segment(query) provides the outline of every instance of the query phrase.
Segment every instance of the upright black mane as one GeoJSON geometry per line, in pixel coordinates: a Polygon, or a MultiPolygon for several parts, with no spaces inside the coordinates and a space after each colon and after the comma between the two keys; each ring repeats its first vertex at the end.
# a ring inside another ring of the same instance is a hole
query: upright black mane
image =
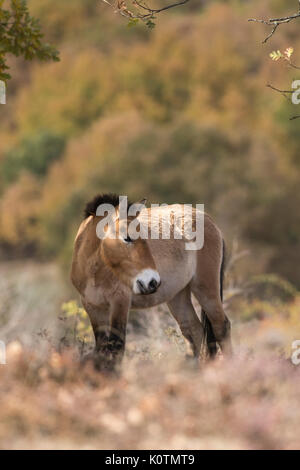
{"type": "MultiPolygon", "coordinates": [[[[119,195],[112,193],[105,193],[103,194],[99,194],[95,196],[92,200],[87,203],[84,212],[84,217],[86,218],[90,216],[95,216],[98,206],[102,204],[110,204],[116,207],[119,205],[119,195]]],[[[128,209],[132,204],[132,203],[128,201],[128,209]]]]}

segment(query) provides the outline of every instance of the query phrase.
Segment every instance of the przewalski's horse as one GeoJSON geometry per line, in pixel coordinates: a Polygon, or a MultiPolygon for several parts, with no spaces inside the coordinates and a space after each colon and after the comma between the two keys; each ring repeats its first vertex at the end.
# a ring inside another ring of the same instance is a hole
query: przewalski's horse
{"type": "MultiPolygon", "coordinates": [[[[133,240],[128,236],[122,237],[122,227],[126,228],[135,219],[141,223],[150,216],[155,209],[143,209],[134,216],[127,215],[121,219],[118,211],[119,196],[107,194],[95,197],[86,207],[84,220],[81,224],[76,237],[72,264],[71,279],[74,285],[81,295],[82,303],[88,314],[93,328],[96,342],[96,357],[105,363],[105,358],[110,357],[110,364],[114,365],[124,356],[126,329],[129,309],[146,309],[166,302],[191,348],[195,357],[199,357],[202,344],[205,338],[210,357],[214,357],[217,351],[217,342],[224,354],[231,354],[230,322],[226,316],[222,304],[222,293],[224,258],[224,244],[221,232],[209,216],[204,213],[204,246],[198,250],[186,250],[184,240],[173,237],[169,239],[139,239],[133,240]],[[104,239],[97,237],[97,227],[104,217],[97,215],[97,208],[102,204],[110,204],[116,208],[114,220],[117,236],[113,236],[108,225],[104,239]],[[194,309],[191,298],[193,293],[202,308],[201,322],[194,309]]],[[[180,205],[168,206],[176,211],[180,205]]],[[[192,218],[197,209],[193,209],[192,218]]]]}

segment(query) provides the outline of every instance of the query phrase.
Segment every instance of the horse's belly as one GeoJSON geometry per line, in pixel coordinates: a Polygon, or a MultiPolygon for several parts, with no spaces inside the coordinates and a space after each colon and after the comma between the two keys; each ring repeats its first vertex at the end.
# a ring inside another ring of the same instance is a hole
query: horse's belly
{"type": "Polygon", "coordinates": [[[168,257],[153,256],[155,260],[156,267],[160,275],[161,281],[161,285],[155,293],[147,295],[132,295],[132,308],[135,309],[149,308],[169,301],[172,299],[190,282],[194,275],[196,270],[196,252],[189,251],[185,251],[172,258],[168,257]]]}

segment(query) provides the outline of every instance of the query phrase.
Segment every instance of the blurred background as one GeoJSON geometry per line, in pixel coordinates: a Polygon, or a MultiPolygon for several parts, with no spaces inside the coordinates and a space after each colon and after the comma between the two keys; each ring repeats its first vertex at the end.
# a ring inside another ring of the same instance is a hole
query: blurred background
{"type": "MultiPolygon", "coordinates": [[[[10,341],[18,339],[29,345],[51,344],[59,329],[60,344],[71,345],[73,340],[92,341],[89,323],[68,280],[73,242],[86,202],[98,192],[115,192],[133,199],[148,198],[149,203],[203,203],[224,233],[228,252],[225,303],[228,314],[232,320],[235,344],[242,351],[279,351],[280,355],[289,354],[292,340],[300,339],[299,317],[300,259],[300,202],[299,181],[300,159],[300,121],[288,119],[298,111],[281,95],[265,87],[269,83],[281,89],[289,89],[300,74],[282,61],[272,61],[268,55],[273,51],[294,47],[293,61],[300,66],[300,36],[298,23],[282,26],[267,44],[261,45],[269,29],[259,24],[246,22],[249,17],[261,18],[288,14],[285,0],[267,0],[191,2],[186,5],[160,14],[155,29],[149,30],[143,24],[128,28],[127,21],[104,2],[92,0],[28,0],[29,12],[40,20],[45,37],[60,50],[60,62],[43,64],[11,58],[9,64],[12,77],[7,86],[7,104],[0,107],[0,340],[10,341]],[[61,322],[70,326],[61,329],[61,322]]],[[[261,373],[259,359],[241,382],[238,373],[231,392],[240,396],[247,388],[249,395],[238,405],[238,425],[232,424],[233,444],[245,433],[246,443],[238,441],[237,446],[289,446],[289,424],[293,422],[295,440],[297,433],[296,413],[298,409],[294,375],[285,391],[279,387],[287,378],[285,370],[268,367],[261,373]],[[274,415],[268,393],[275,389],[281,404],[274,415]],[[259,381],[268,368],[274,374],[266,386],[259,381]],[[266,393],[267,404],[261,407],[260,397],[266,393]],[[280,437],[275,435],[276,423],[282,432],[280,437]],[[251,389],[256,380],[263,388],[251,389]],[[248,417],[242,415],[251,401],[248,417]],[[266,441],[260,441],[260,431],[266,441]]],[[[182,348],[182,339],[175,325],[159,307],[149,317],[146,312],[131,316],[127,358],[137,357],[155,361],[182,348]]],[[[73,416],[72,397],[65,391],[60,405],[53,401],[55,423],[46,407],[42,418],[32,424],[29,418],[31,404],[27,403],[28,418],[24,415],[23,399],[30,396],[26,386],[19,399],[6,408],[8,425],[1,431],[12,447],[15,435],[32,428],[56,433],[61,428],[60,413],[66,413],[66,422],[79,439],[89,439],[90,432],[87,424],[73,428],[73,422],[84,422],[83,416],[73,416]]],[[[202,404],[196,402],[185,430],[184,425],[173,444],[167,444],[167,436],[176,428],[154,420],[154,427],[148,430],[149,440],[141,441],[139,446],[198,446],[198,426],[194,441],[188,442],[189,430],[202,404]]],[[[120,416],[104,415],[105,445],[138,446],[121,438],[123,414],[129,407],[121,399],[120,416]]],[[[194,400],[208,400],[208,407],[227,406],[226,384],[231,381],[234,365],[224,371],[224,403],[212,371],[200,379],[215,388],[218,399],[199,395],[194,400]]],[[[128,418],[140,438],[144,409],[135,411],[128,418]]],[[[153,396],[151,380],[145,387],[154,401],[147,404],[145,413],[157,413],[159,397],[153,396]]],[[[127,382],[139,387],[135,393],[143,395],[143,386],[127,368],[127,382]]],[[[113,405],[110,398],[114,392],[104,383],[105,408],[113,405]]],[[[170,405],[170,420],[177,418],[179,428],[183,422],[170,405]]],[[[228,446],[217,437],[207,447],[228,446]]],[[[49,367],[60,370],[61,361],[55,356],[49,367]]],[[[179,391],[184,417],[188,399],[179,391]]],[[[215,418],[227,424],[229,419],[225,408],[224,415],[215,418]]],[[[181,379],[170,377],[171,388],[181,379]]],[[[92,408],[90,419],[97,417],[97,411],[92,408]]],[[[12,356],[20,353],[15,344],[12,356]]],[[[100,394],[95,401],[101,409],[100,394]]],[[[4,373],[11,374],[14,369],[7,368],[4,373]]],[[[44,373],[41,367],[34,377],[44,373]]],[[[158,379],[164,383],[165,373],[158,379]]],[[[243,368],[243,359],[236,370],[243,368]]]]}
{"type": "Polygon", "coordinates": [[[159,202],[204,203],[224,232],[229,253],[234,242],[240,251],[248,250],[238,263],[238,276],[247,281],[254,275],[275,274],[298,288],[300,284],[299,146],[300,142],[299,121],[288,121],[297,112],[280,94],[265,87],[267,83],[285,89],[298,77],[297,71],[269,59],[270,51],[294,46],[294,63],[300,63],[300,39],[296,23],[283,26],[266,45],[260,44],[269,30],[262,25],[246,22],[249,17],[261,18],[287,13],[285,1],[229,1],[193,2],[160,15],[153,31],[142,25],[127,28],[127,21],[104,2],[91,0],[28,0],[31,15],[39,18],[46,38],[60,50],[61,62],[44,64],[12,58],[10,62],[12,80],[8,83],[7,104],[0,109],[0,257],[4,272],[22,273],[27,267],[31,275],[33,263],[43,263],[42,270],[48,272],[45,263],[51,263],[51,271],[63,272],[59,291],[53,301],[69,286],[68,275],[73,241],[86,201],[98,192],[110,191],[127,195],[132,199],[146,197],[150,203],[159,202]]]}

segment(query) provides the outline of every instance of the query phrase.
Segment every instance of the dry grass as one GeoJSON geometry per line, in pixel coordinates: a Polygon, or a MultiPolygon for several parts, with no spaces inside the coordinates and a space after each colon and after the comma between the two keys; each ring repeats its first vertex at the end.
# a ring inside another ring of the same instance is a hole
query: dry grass
{"type": "MultiPolygon", "coordinates": [[[[185,344],[174,321],[160,308],[132,315],[129,326],[125,358],[118,375],[106,375],[95,371],[91,363],[81,364],[82,343],[80,337],[85,330],[85,320],[80,319],[74,323],[77,308],[74,303],[67,304],[65,311],[73,313],[63,324],[60,334],[64,340],[59,349],[49,334],[38,335],[34,333],[34,321],[30,321],[30,309],[24,309],[27,313],[32,343],[24,342],[26,321],[22,321],[18,341],[7,342],[7,365],[0,366],[0,448],[5,449],[75,449],[300,449],[300,366],[293,366],[289,357],[291,342],[300,338],[299,323],[300,299],[297,295],[282,303],[273,295],[271,302],[261,297],[237,297],[235,289],[228,289],[226,295],[227,308],[233,322],[235,357],[227,362],[220,357],[213,363],[195,365],[185,361],[185,344]],[[76,325],[77,331],[71,331],[76,325]]],[[[41,319],[39,324],[43,322],[43,307],[40,303],[41,319]]],[[[29,291],[37,295],[32,284],[29,291]]],[[[18,297],[16,305],[23,304],[18,297]]],[[[37,305],[33,319],[37,317],[37,305]]],[[[10,310],[12,316],[14,309],[13,304],[10,310]]]]}
{"type": "Polygon", "coordinates": [[[2,448],[86,448],[109,449],[300,449],[300,400],[299,396],[300,370],[284,359],[268,355],[251,358],[240,355],[229,361],[220,360],[196,369],[186,365],[183,361],[175,361],[170,358],[146,360],[126,360],[120,376],[108,376],[95,372],[90,363],[79,368],[77,359],[69,351],[62,354],[52,352],[46,360],[40,360],[36,354],[24,351],[14,342],[8,349],[8,365],[0,368],[1,381],[0,438],[2,448]]]}
{"type": "MultiPolygon", "coordinates": [[[[36,351],[24,349],[17,341],[8,345],[7,360],[9,364],[0,367],[1,384],[0,395],[0,437],[1,447],[6,449],[19,448],[166,449],[300,449],[300,367],[293,366],[290,360],[267,349],[272,349],[272,342],[263,348],[258,340],[258,351],[238,346],[235,358],[227,362],[220,357],[216,362],[196,366],[185,362],[182,349],[182,340],[169,325],[165,335],[162,329],[156,330],[158,338],[132,332],[129,336],[126,357],[119,375],[105,375],[95,371],[91,363],[81,365],[77,349],[65,348],[61,354],[53,350],[43,357],[36,351]]],[[[248,331],[253,342],[254,325],[245,324],[244,335],[248,331]]],[[[159,321],[155,312],[154,323],[159,321]]]]}

